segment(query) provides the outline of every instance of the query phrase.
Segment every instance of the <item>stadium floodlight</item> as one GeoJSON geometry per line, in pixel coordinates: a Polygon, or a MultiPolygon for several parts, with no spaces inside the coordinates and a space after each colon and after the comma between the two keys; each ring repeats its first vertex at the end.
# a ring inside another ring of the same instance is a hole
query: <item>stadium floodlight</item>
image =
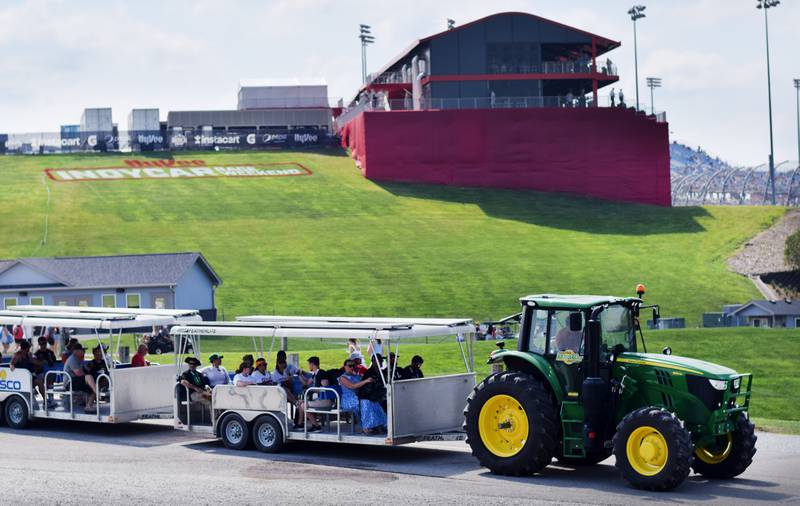
{"type": "Polygon", "coordinates": [[[662,79],[657,77],[647,77],[646,79],[647,85],[650,89],[651,103],[651,114],[655,114],[654,103],[654,88],[658,88],[662,86],[662,79]]]}
{"type": "Polygon", "coordinates": [[[375,42],[375,38],[372,34],[370,25],[360,24],[359,27],[359,39],[361,40],[362,58],[362,83],[366,84],[367,80],[366,46],[375,42]]]}
{"type": "Polygon", "coordinates": [[[636,109],[639,110],[639,96],[638,73],[638,48],[637,39],[636,20],[646,17],[644,13],[646,6],[642,5],[635,5],[627,11],[633,21],[634,35],[634,46],[635,68],[636,101],[636,109]]]}
{"type": "Polygon", "coordinates": [[[455,26],[455,20],[448,18],[447,21],[447,29],[453,29],[455,26]]]}
{"type": "Polygon", "coordinates": [[[768,18],[767,13],[770,8],[776,7],[780,4],[780,0],[757,0],[757,9],[763,9],[764,13],[765,29],[766,51],[767,74],[768,94],[769,127],[770,139],[769,170],[771,197],[772,206],[776,204],[775,183],[774,146],[773,124],[772,115],[771,86],[770,60],[769,45],[768,18]]]}

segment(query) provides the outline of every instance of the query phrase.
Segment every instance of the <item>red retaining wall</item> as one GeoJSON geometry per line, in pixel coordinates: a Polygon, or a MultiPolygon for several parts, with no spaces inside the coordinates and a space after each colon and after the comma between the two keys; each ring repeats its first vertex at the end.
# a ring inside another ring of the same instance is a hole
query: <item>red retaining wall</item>
{"type": "Polygon", "coordinates": [[[342,129],[342,141],[351,151],[364,176],[372,180],[415,182],[465,186],[523,189],[581,194],[609,200],[633,202],[665,206],[670,206],[670,182],[668,125],[623,109],[497,109],[471,110],[363,112],[342,129]]]}

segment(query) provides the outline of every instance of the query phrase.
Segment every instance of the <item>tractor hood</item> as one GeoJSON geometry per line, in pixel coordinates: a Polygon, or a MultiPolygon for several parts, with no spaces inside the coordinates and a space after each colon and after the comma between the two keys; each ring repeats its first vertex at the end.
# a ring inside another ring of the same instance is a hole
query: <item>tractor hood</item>
{"type": "Polygon", "coordinates": [[[620,363],[657,367],[717,379],[729,379],[739,375],[732,369],[709,362],[695,359],[671,355],[648,353],[638,353],[626,352],[619,355],[616,361],[620,363]]]}

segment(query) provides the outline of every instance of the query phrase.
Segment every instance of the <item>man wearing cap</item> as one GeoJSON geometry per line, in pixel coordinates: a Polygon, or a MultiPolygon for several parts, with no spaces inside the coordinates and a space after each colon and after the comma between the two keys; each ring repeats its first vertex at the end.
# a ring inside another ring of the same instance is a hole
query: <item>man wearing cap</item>
{"type": "Polygon", "coordinates": [[[78,391],[84,392],[89,396],[85,405],[86,412],[92,412],[91,408],[96,398],[97,388],[94,378],[86,373],[83,363],[85,355],[85,350],[81,343],[77,343],[72,348],[72,353],[66,361],[64,365],[64,371],[68,373],[71,383],[71,388],[73,392],[78,391]]]}
{"type": "Polygon", "coordinates": [[[220,364],[223,356],[215,353],[209,356],[209,361],[211,365],[201,370],[200,372],[205,375],[209,385],[212,389],[218,385],[226,385],[230,383],[230,378],[226,369],[220,364]]]}
{"type": "Polygon", "coordinates": [[[211,393],[207,378],[201,372],[197,371],[197,367],[201,365],[200,360],[194,357],[186,357],[185,362],[189,368],[180,376],[180,384],[189,389],[191,402],[200,402],[204,404],[210,404],[211,398],[211,393]]]}

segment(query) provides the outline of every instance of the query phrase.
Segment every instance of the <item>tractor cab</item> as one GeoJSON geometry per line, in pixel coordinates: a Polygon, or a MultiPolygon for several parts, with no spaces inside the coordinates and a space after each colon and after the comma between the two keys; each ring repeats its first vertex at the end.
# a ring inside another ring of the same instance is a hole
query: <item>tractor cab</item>
{"type": "Polygon", "coordinates": [[[598,359],[601,375],[610,380],[612,360],[622,353],[636,351],[636,335],[639,307],[642,303],[641,299],[604,296],[568,296],[545,294],[521,298],[522,305],[520,338],[518,342],[518,352],[538,354],[553,367],[563,388],[563,395],[577,397],[580,390],[586,346],[587,325],[592,315],[592,309],[598,306],[606,306],[599,316],[601,339],[598,359]]]}
{"type": "Polygon", "coordinates": [[[494,373],[477,385],[465,408],[465,428],[472,451],[482,464],[497,474],[521,475],[534,473],[549,465],[553,457],[566,464],[595,464],[614,454],[622,476],[635,487],[651,490],[669,490],[683,482],[691,470],[711,478],[731,478],[740,474],[752,463],[756,438],[748,413],[753,377],[713,363],[673,355],[668,347],[661,354],[647,353],[639,322],[642,309],[653,308],[653,320],[659,319],[659,307],[643,305],[644,286],[637,286],[638,297],[540,294],[520,298],[518,350],[497,349],[488,357],[494,373]]]}

